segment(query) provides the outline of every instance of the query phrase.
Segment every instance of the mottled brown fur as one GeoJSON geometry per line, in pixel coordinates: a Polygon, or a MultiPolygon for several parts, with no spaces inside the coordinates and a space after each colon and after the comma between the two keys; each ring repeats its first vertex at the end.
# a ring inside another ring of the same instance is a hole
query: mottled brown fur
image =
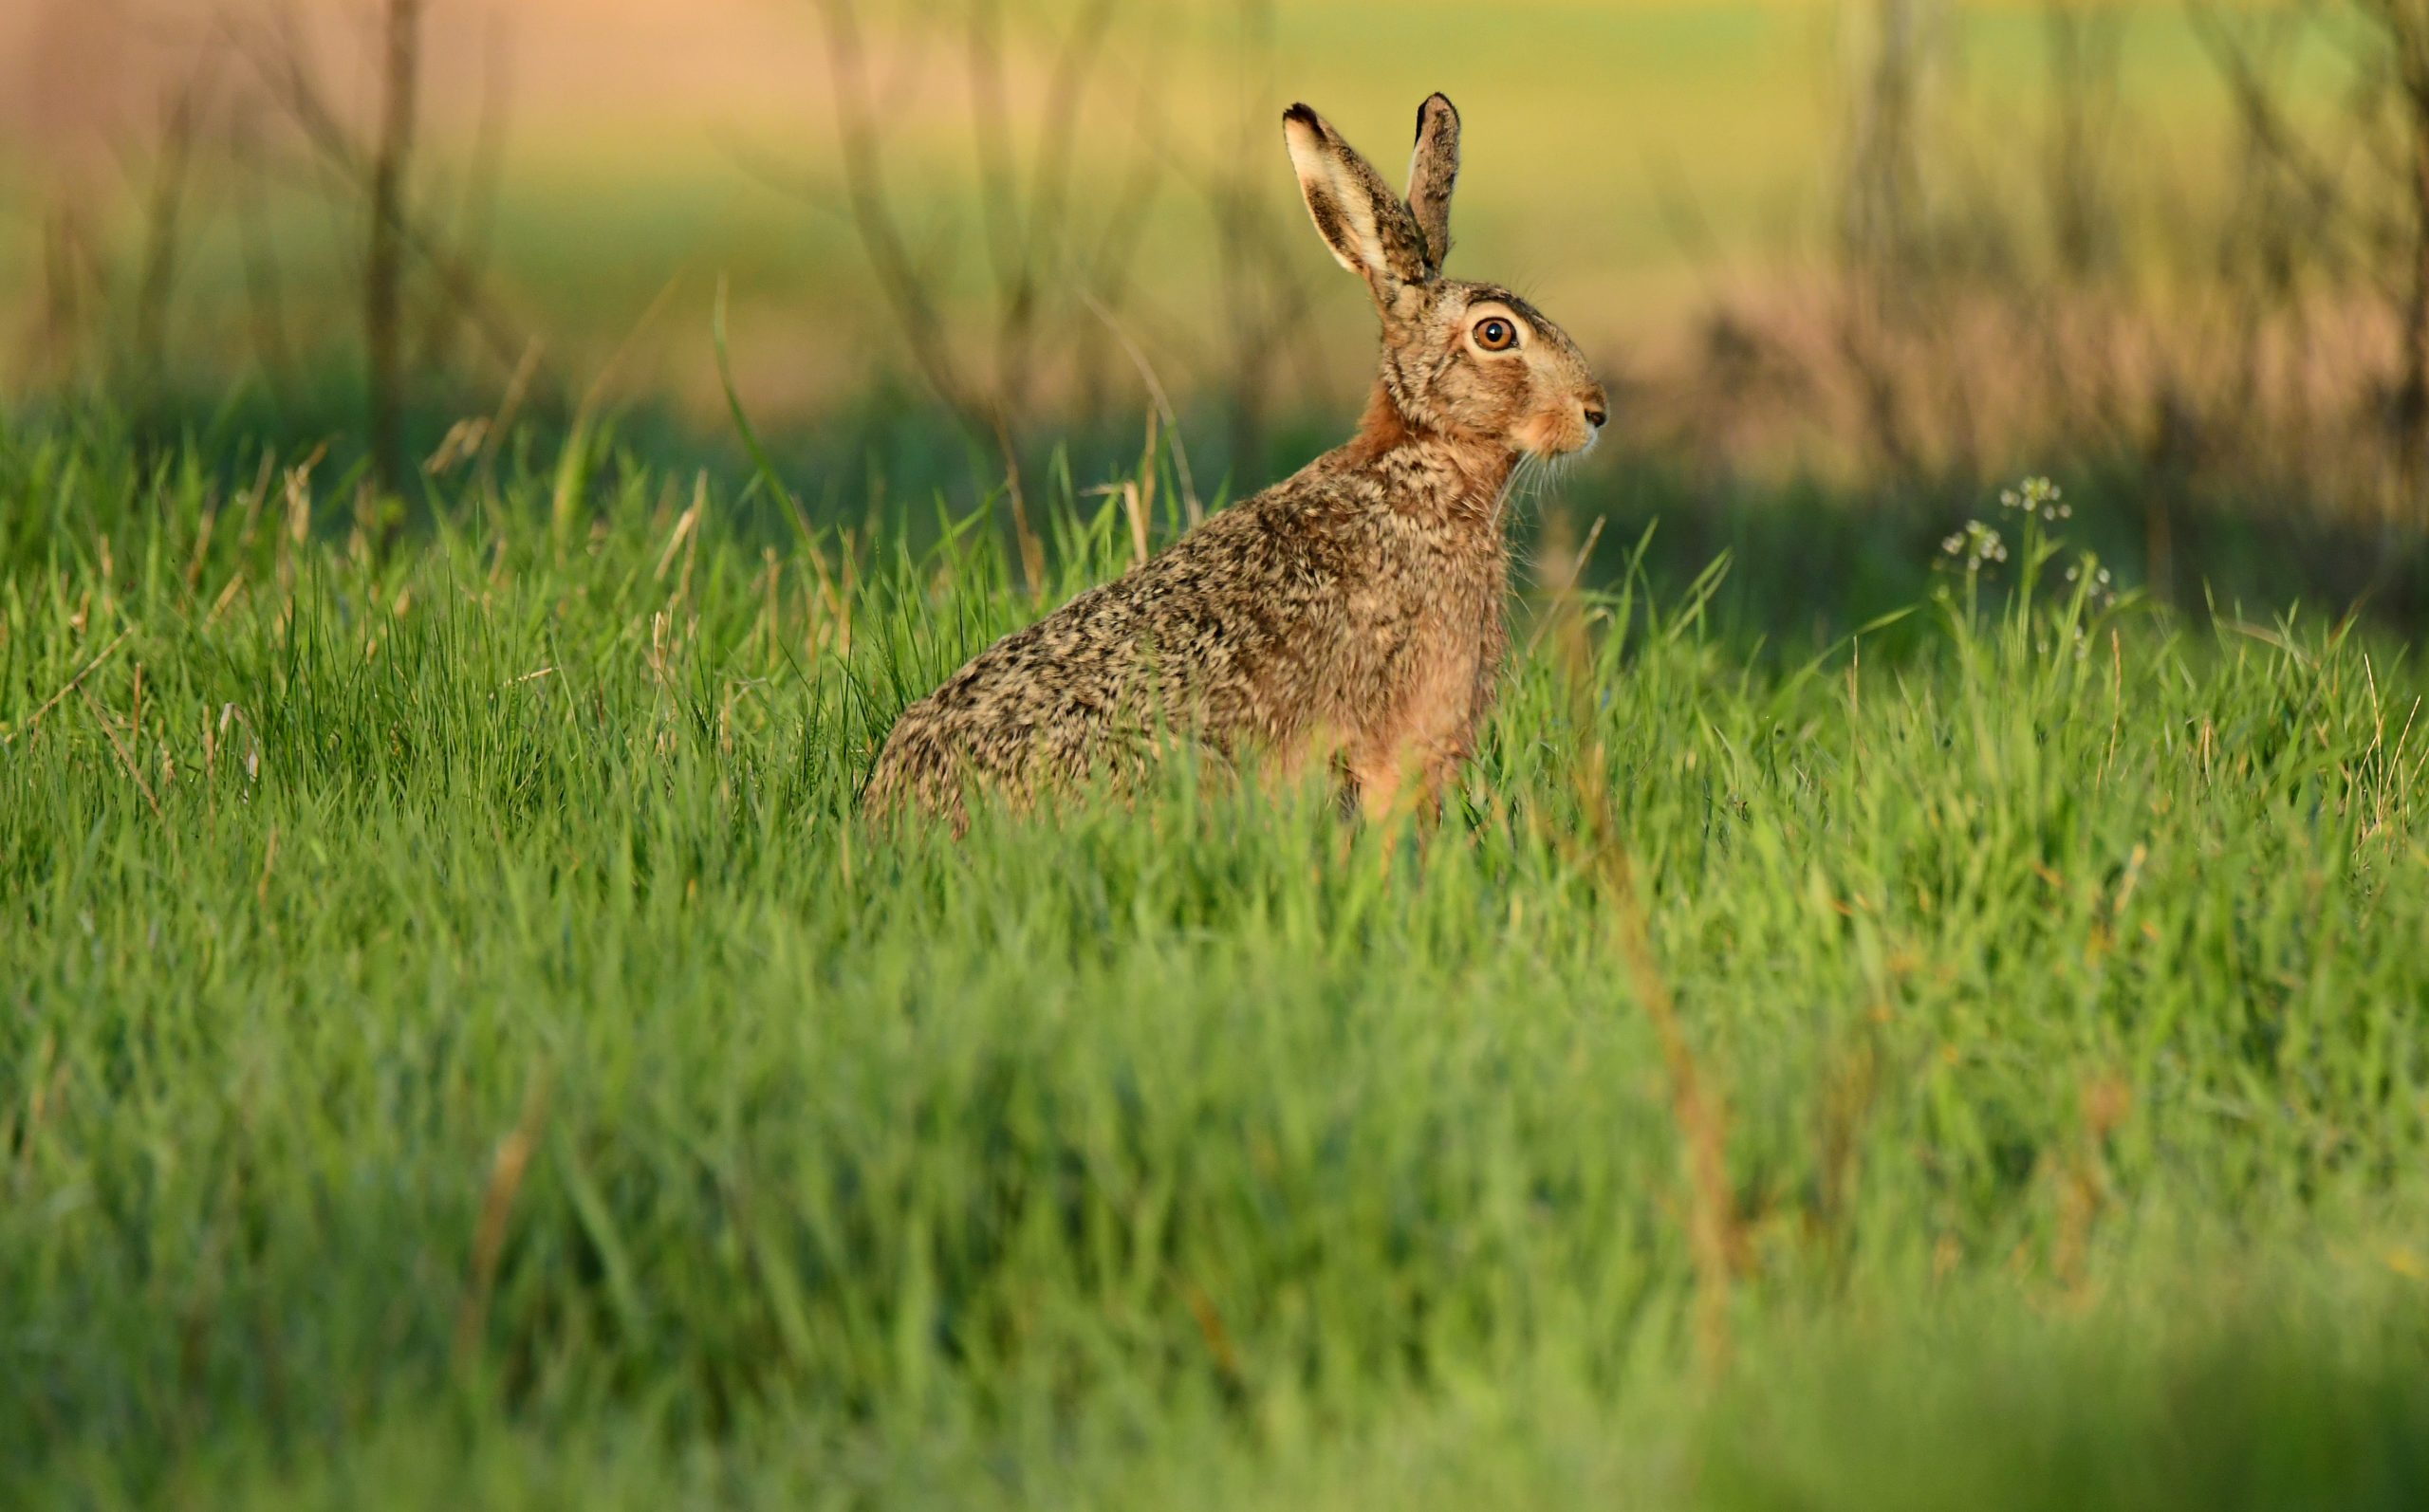
{"type": "Polygon", "coordinates": [[[966,823],[965,798],[973,786],[1019,800],[1097,775],[1130,781],[1147,770],[1164,738],[1184,734],[1228,761],[1261,753],[1287,771],[1331,764],[1370,814],[1393,808],[1411,791],[1429,803],[1473,749],[1504,653],[1508,562],[1500,507],[1519,455],[1571,452],[1590,444],[1606,401],[1567,336],[1508,289],[1440,277],[1457,156],[1457,113],[1437,94],[1420,107],[1409,197],[1404,201],[1310,108],[1286,112],[1286,136],[1312,219],[1337,259],[1366,281],[1383,323],[1377,385],[1356,436],[1282,482],[1209,520],[1159,556],[989,648],[899,718],[874,768],[865,802],[879,815],[914,805],[966,823]],[[1513,345],[1489,351],[1494,320],[1511,323],[1513,345]]]}

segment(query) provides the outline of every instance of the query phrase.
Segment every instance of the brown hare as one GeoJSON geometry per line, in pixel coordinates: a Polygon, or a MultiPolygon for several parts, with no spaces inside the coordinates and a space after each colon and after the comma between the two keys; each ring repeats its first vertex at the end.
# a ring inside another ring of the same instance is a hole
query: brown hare
{"type": "Polygon", "coordinates": [[[1284,115],[1286,141],[1309,214],[1338,262],[1365,281],[1381,319],[1378,379],[1356,435],[1289,478],[1214,516],[1156,557],[992,646],[899,717],[877,761],[864,801],[881,817],[913,804],[967,826],[964,795],[975,787],[1020,801],[1095,774],[1135,779],[1154,758],[1159,730],[1185,731],[1226,759],[1263,753],[1286,774],[1328,765],[1370,817],[1413,800],[1431,808],[1474,745],[1505,650],[1508,563],[1501,507],[1520,458],[1581,452],[1606,418],[1606,398],[1570,338],[1506,287],[1442,278],[1460,118],[1440,93],[1422,103],[1405,200],[1312,108],[1295,103],[1284,115]]]}

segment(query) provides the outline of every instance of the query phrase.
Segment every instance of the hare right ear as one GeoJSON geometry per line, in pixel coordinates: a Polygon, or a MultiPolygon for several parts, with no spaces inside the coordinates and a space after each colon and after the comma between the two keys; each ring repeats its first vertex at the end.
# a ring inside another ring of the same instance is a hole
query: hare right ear
{"type": "Polygon", "coordinates": [[[1431,271],[1439,273],[1450,248],[1449,214],[1451,197],[1459,168],[1460,118],[1448,97],[1437,91],[1419,106],[1408,183],[1407,202],[1424,237],[1426,261],[1431,271]]]}
{"type": "Polygon", "coordinates": [[[1426,254],[1425,237],[1406,204],[1391,192],[1378,173],[1309,106],[1294,103],[1285,115],[1286,138],[1305,200],[1316,228],[1340,264],[1363,277],[1381,306],[1392,306],[1401,286],[1425,284],[1433,275],[1426,254]]]}

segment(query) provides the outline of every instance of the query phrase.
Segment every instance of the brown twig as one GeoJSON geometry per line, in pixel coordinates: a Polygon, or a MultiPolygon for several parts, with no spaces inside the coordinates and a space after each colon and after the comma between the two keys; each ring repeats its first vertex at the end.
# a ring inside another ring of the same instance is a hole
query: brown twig
{"type": "Polygon", "coordinates": [[[1720,1100],[1706,1088],[1701,1066],[1681,1024],[1675,1002],[1653,950],[1630,854],[1620,838],[1607,793],[1600,785],[1602,765],[1598,747],[1579,769],[1598,869],[1606,897],[1605,920],[1618,954],[1627,967],[1638,1002],[1654,1026],[1667,1074],[1673,1121],[1680,1135],[1690,1200],[1689,1238],[1697,1282],[1696,1322],[1697,1344],[1704,1369],[1714,1378],[1725,1373],[1732,1354],[1731,1296],[1742,1241],[1727,1163],[1727,1114],[1720,1100]]]}
{"type": "MultiPolygon", "coordinates": [[[[1674,1124],[1678,1133],[1689,1200],[1689,1243],[1696,1278],[1695,1325],[1698,1356],[1709,1379],[1726,1373],[1732,1354],[1731,1296],[1745,1245],[1727,1165],[1727,1112],[1722,1099],[1709,1089],[1651,940],[1648,913],[1607,787],[1605,749],[1598,736],[1587,740],[1573,771],[1584,826],[1585,859],[1599,882],[1607,941],[1628,971],[1636,999],[1651,1023],[1663,1057],[1674,1124]]],[[[1594,657],[1572,578],[1551,585],[1558,629],[1553,634],[1568,691],[1573,726],[1582,735],[1596,728],[1594,657]]]]}
{"type": "Polygon", "coordinates": [[[485,1331],[489,1306],[513,1206],[526,1175],[548,1105],[551,1077],[545,1065],[530,1082],[518,1121],[494,1151],[476,1226],[465,1294],[458,1310],[454,1339],[454,1355],[458,1371],[469,1367],[485,1331]]]}
{"type": "Polygon", "coordinates": [[[165,824],[165,817],[160,805],[131,754],[120,738],[113,725],[87,691],[81,687],[81,680],[75,691],[102,728],[107,740],[158,821],[165,824]]]}
{"type": "Polygon", "coordinates": [[[66,697],[79,691],[83,681],[105,662],[132,634],[134,626],[122,628],[117,636],[30,716],[23,732],[28,739],[35,732],[44,717],[66,697]]]}
{"type": "Polygon", "coordinates": [[[1111,308],[1092,293],[1083,290],[1080,297],[1085,305],[1097,316],[1132,361],[1171,440],[1178,481],[1182,489],[1187,523],[1194,527],[1202,518],[1202,504],[1197,493],[1175,407],[1145,353],[1129,336],[1111,308]]]}

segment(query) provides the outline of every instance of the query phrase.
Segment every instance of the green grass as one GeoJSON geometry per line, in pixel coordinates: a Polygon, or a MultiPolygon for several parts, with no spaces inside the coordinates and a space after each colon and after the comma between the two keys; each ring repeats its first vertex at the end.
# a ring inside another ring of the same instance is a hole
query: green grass
{"type": "MultiPolygon", "coordinates": [[[[1519,656],[1457,812],[1427,847],[1344,830],[1318,795],[1194,786],[944,836],[870,834],[852,796],[894,709],[1037,606],[984,528],[911,561],[894,538],[770,535],[730,479],[693,480],[610,468],[552,521],[547,472],[438,484],[434,533],[381,550],[378,514],[325,479],[306,519],[181,454],[144,464],[106,433],[0,432],[0,1504],[229,1506],[708,1505],[2049,1507],[2417,1506],[2428,1493],[2429,869],[2416,817],[2429,676],[2365,631],[2189,624],[2055,591],[1942,601],[1809,662],[1758,644],[1757,624],[1627,572],[1582,602],[1522,605],[1519,656]],[[1665,1000],[1709,1107],[1682,1115],[1660,1031],[1665,1000]],[[1717,1183],[1686,1156],[1717,1133],[1717,1183]]],[[[1119,566],[1128,529],[1064,497],[1053,597],[1119,566]]]]}

